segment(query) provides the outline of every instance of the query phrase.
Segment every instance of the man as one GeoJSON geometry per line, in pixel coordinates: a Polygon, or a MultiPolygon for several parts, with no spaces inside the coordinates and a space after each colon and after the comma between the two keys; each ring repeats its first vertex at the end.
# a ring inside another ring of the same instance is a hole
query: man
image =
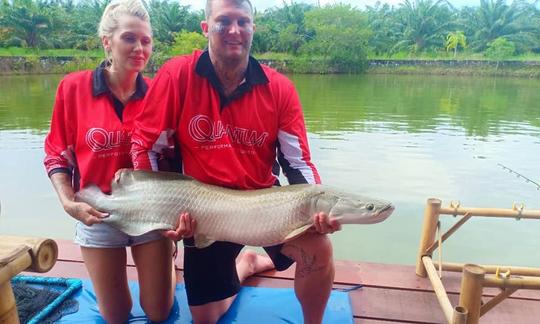
{"type": "MultiPolygon", "coordinates": [[[[201,23],[202,31],[208,39],[208,50],[172,59],[160,69],[146,98],[145,109],[138,122],[132,138],[132,158],[136,169],[157,169],[158,162],[156,156],[165,149],[174,145],[180,156],[179,168],[186,174],[206,183],[244,190],[270,187],[278,183],[272,170],[276,156],[289,183],[320,183],[319,175],[311,161],[300,102],[294,86],[286,77],[267,67],[261,65],[249,55],[254,32],[253,9],[249,0],[208,0],[206,6],[206,20],[201,23]]],[[[197,224],[186,214],[180,215],[178,229],[165,233],[168,237],[178,240],[184,238],[184,276],[189,305],[195,323],[215,323],[228,309],[240,288],[240,282],[248,276],[275,266],[277,270],[284,270],[296,261],[295,292],[302,306],[305,323],[321,323],[325,307],[330,293],[334,275],[331,244],[326,235],[340,229],[339,223],[322,213],[314,215],[314,230],[282,245],[265,248],[270,258],[249,252],[241,255],[235,260],[243,247],[229,242],[217,242],[205,249],[194,249],[192,237],[197,224]]]]}

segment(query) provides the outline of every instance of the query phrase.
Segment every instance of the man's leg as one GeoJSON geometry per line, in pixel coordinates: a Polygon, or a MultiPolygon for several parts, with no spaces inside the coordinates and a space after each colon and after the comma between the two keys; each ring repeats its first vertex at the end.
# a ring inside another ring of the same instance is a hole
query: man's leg
{"type": "Polygon", "coordinates": [[[284,255],[290,258],[296,262],[295,283],[295,293],[302,306],[304,318],[304,323],[309,324],[321,323],[326,305],[331,291],[334,278],[334,267],[331,242],[326,235],[315,233],[306,233],[298,238],[289,242],[285,243],[281,251],[284,255]]]}
{"type": "Polygon", "coordinates": [[[184,258],[186,288],[192,317],[195,324],[216,323],[223,314],[228,310],[235,298],[241,282],[253,274],[274,268],[273,264],[269,257],[259,255],[251,251],[247,251],[237,256],[242,247],[231,243],[216,242],[215,246],[211,246],[202,250],[185,249],[184,258]]]}

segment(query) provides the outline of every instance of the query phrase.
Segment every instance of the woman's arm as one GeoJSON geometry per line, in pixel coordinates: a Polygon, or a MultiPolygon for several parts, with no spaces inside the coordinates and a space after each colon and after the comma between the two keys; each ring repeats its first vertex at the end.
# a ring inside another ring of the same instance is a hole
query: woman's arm
{"type": "Polygon", "coordinates": [[[86,203],[75,201],[75,194],[71,182],[71,177],[65,173],[58,172],[51,175],[50,178],[54,188],[65,211],[72,217],[80,221],[86,225],[90,226],[97,223],[101,223],[104,218],[108,217],[108,213],[103,213],[96,210],[86,203]]]}

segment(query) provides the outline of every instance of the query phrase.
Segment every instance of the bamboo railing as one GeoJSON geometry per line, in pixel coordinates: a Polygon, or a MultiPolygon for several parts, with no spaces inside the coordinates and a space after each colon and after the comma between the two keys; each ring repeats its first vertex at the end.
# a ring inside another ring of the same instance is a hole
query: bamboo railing
{"type": "Polygon", "coordinates": [[[41,272],[46,272],[50,270],[56,262],[58,253],[58,248],[55,241],[48,239],[8,236],[0,236],[0,323],[11,324],[18,324],[19,322],[15,299],[11,284],[11,279],[16,275],[23,271],[41,272]]]}
{"type": "Polygon", "coordinates": [[[479,324],[479,318],[519,289],[535,289],[540,290],[540,269],[536,268],[489,265],[460,264],[456,263],[435,262],[431,259],[433,252],[441,247],[443,242],[445,241],[472,217],[488,217],[526,219],[540,219],[540,210],[525,210],[523,205],[514,205],[512,209],[478,208],[464,208],[453,202],[450,207],[442,208],[440,199],[428,199],[424,213],[424,218],[416,266],[416,275],[423,277],[428,277],[432,285],[447,322],[451,324],[479,324]],[[463,272],[460,296],[458,305],[453,308],[441,279],[442,271],[463,272]],[[464,216],[443,234],[436,235],[440,227],[439,219],[441,215],[464,216]],[[493,287],[501,289],[501,293],[482,305],[482,297],[483,287],[493,287]]]}

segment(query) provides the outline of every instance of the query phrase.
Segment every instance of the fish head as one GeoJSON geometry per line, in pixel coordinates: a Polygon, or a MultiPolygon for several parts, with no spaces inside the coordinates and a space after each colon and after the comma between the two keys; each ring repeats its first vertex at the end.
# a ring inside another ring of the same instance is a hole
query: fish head
{"type": "Polygon", "coordinates": [[[388,218],[395,208],[391,203],[387,201],[354,194],[330,190],[324,190],[317,200],[315,210],[327,212],[328,215],[336,219],[342,224],[371,224],[381,222],[388,218]]]}

